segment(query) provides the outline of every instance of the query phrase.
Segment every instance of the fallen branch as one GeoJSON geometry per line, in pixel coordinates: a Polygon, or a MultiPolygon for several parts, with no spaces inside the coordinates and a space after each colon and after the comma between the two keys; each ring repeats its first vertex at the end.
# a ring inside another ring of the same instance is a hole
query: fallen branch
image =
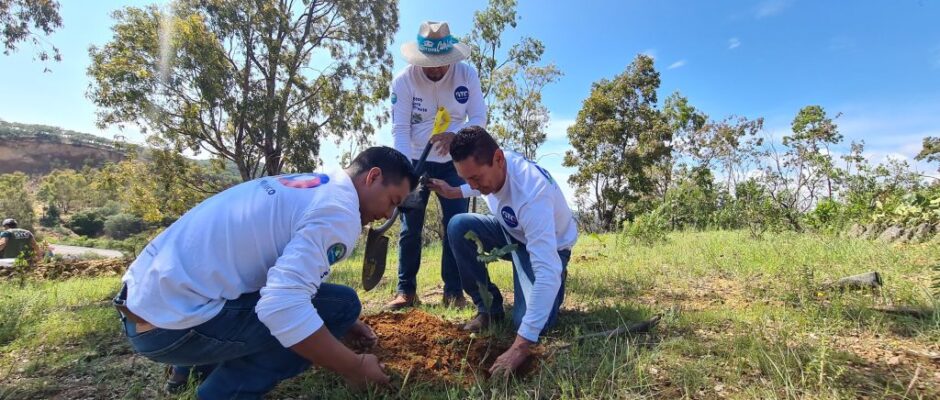
{"type": "Polygon", "coordinates": [[[873,271],[843,278],[831,283],[825,284],[823,288],[832,289],[848,290],[869,289],[875,289],[880,288],[883,284],[883,280],[878,272],[873,271]]]}
{"type": "Polygon", "coordinates": [[[876,307],[870,307],[871,310],[894,315],[907,316],[919,319],[928,319],[932,316],[931,312],[919,309],[909,308],[898,308],[876,307]]]}
{"type": "MultiPolygon", "coordinates": [[[[632,335],[642,333],[647,333],[657,326],[661,319],[661,315],[657,315],[650,319],[630,324],[606,331],[587,334],[579,336],[574,339],[574,342],[580,343],[587,339],[598,338],[602,337],[608,340],[613,337],[620,335],[627,334],[632,335]]],[[[571,346],[571,343],[567,343],[558,347],[557,350],[565,349],[571,346]]]]}
{"type": "Polygon", "coordinates": [[[903,350],[908,354],[912,356],[924,359],[935,362],[940,362],[940,354],[934,353],[926,353],[912,350],[908,349],[903,350]]]}

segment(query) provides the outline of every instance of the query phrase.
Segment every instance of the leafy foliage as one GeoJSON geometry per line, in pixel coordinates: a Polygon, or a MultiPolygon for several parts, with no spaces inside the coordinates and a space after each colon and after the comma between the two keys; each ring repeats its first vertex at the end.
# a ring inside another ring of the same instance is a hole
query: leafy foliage
{"type": "Polygon", "coordinates": [[[92,47],[89,52],[92,59],[88,72],[92,79],[89,95],[99,108],[99,125],[133,123],[163,139],[176,151],[207,152],[214,158],[235,163],[243,181],[262,175],[275,175],[284,170],[310,170],[317,166],[321,141],[329,137],[365,143],[387,116],[387,111],[374,112],[373,107],[388,97],[392,60],[388,47],[398,26],[396,4],[389,0],[292,2],[248,2],[229,0],[187,0],[174,2],[170,9],[129,7],[115,12],[114,39],[102,47],[92,47]],[[321,68],[309,67],[315,55],[321,68]]]}
{"type": "Polygon", "coordinates": [[[645,55],[639,55],[624,72],[611,80],[603,79],[593,84],[590,96],[584,101],[575,123],[567,131],[573,149],[566,152],[564,166],[577,167],[577,171],[568,178],[580,197],[590,196],[590,202],[584,205],[591,209],[608,230],[631,218],[637,213],[636,204],[643,196],[652,193],[655,184],[648,171],[671,154],[672,133],[663,114],[657,107],[657,90],[660,84],[659,73],[654,69],[653,59],[645,55]]]}

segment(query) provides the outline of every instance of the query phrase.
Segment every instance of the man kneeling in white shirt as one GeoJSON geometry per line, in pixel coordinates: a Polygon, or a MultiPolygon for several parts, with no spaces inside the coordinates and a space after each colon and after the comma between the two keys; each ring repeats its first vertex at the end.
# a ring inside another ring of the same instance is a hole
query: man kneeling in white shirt
{"type": "Polygon", "coordinates": [[[361,305],[354,289],[324,282],[332,265],[348,256],[360,235],[362,226],[378,219],[387,218],[418,183],[410,159],[390,147],[372,147],[359,154],[348,168],[327,174],[305,173],[266,177],[239,184],[213,196],[194,207],[149,243],[125,273],[121,292],[115,299],[128,339],[136,351],[154,361],[177,365],[214,366],[197,389],[199,399],[260,398],[280,381],[301,373],[312,363],[340,374],[350,386],[361,387],[370,384],[388,384],[388,379],[374,354],[357,355],[337,339],[342,338],[370,346],[377,340],[373,331],[359,319],[361,305]]]}
{"type": "Polygon", "coordinates": [[[487,252],[513,243],[519,246],[512,253],[514,289],[513,323],[517,330],[517,337],[512,347],[499,357],[490,369],[490,373],[512,373],[530,354],[529,346],[538,341],[540,334],[556,323],[559,306],[563,302],[567,264],[578,235],[576,223],[561,190],[547,171],[515,152],[501,150],[493,138],[482,127],[472,126],[459,131],[450,145],[450,153],[458,173],[468,184],[457,189],[440,180],[432,180],[431,187],[443,197],[467,197],[483,194],[492,215],[464,214],[455,216],[447,226],[451,247],[457,261],[463,288],[476,305],[479,314],[463,328],[472,331],[484,329],[494,320],[503,319],[503,300],[499,290],[490,280],[486,266],[477,259],[478,253],[476,243],[464,237],[469,231],[474,232],[487,252]],[[480,293],[480,287],[486,287],[492,299],[488,308],[480,293]]]}

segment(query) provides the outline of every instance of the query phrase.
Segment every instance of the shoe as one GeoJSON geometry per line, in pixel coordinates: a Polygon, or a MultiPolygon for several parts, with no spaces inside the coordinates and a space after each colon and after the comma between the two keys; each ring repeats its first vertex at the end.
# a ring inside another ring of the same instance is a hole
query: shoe
{"type": "Polygon", "coordinates": [[[465,308],[469,305],[466,299],[461,293],[460,295],[452,296],[444,295],[442,302],[443,306],[449,308],[456,308],[458,309],[465,308]]]}
{"type": "Polygon", "coordinates": [[[386,304],[386,308],[390,310],[400,310],[405,308],[414,307],[420,303],[416,295],[417,294],[407,294],[399,293],[395,298],[386,304]]]}
{"type": "Polygon", "coordinates": [[[463,330],[475,333],[478,333],[488,328],[492,323],[501,321],[503,319],[503,315],[500,314],[492,315],[485,313],[477,313],[477,315],[470,321],[463,326],[463,330]]]}

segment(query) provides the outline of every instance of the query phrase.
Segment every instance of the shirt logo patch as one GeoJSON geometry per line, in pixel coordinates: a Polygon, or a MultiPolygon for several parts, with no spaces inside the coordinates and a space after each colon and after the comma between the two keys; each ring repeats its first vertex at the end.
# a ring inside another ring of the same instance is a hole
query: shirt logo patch
{"type": "Polygon", "coordinates": [[[301,174],[296,174],[282,175],[277,178],[278,182],[287,187],[304,189],[315,188],[329,182],[329,178],[327,175],[319,173],[305,173],[301,174]]]}
{"type": "Polygon", "coordinates": [[[332,265],[343,258],[346,253],[346,246],[342,243],[336,243],[329,247],[327,251],[327,257],[330,265],[332,265]]]}
{"type": "Polygon", "coordinates": [[[396,104],[397,100],[397,95],[394,93],[392,93],[391,96],[391,104],[396,104]]]}
{"type": "Polygon", "coordinates": [[[470,95],[467,87],[463,86],[458,86],[454,92],[454,96],[456,101],[461,104],[465,104],[468,100],[470,95]]]}
{"type": "Polygon", "coordinates": [[[506,206],[501,209],[501,215],[504,221],[509,227],[514,228],[518,226],[518,220],[513,210],[508,206],[506,206]]]}

